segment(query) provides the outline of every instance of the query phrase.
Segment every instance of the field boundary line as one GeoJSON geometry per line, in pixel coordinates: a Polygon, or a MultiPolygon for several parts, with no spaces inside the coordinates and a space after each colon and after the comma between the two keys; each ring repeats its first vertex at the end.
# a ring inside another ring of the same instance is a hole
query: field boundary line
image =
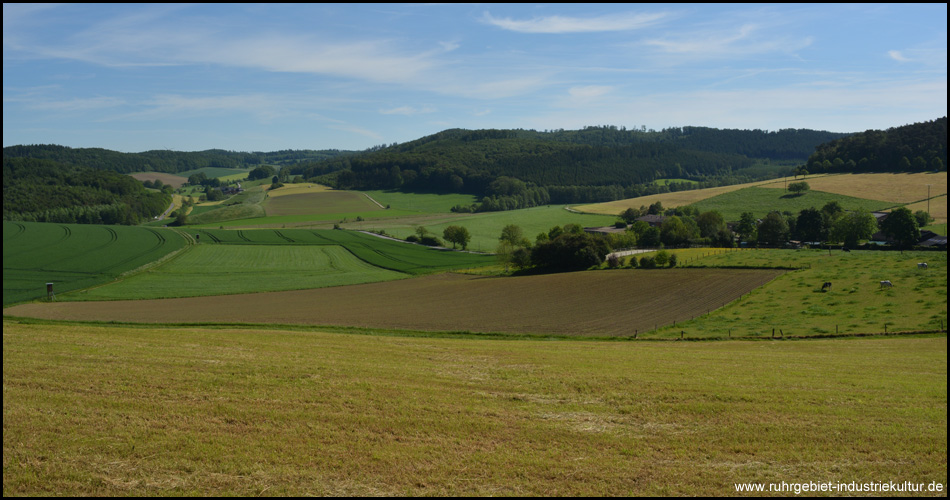
{"type": "Polygon", "coordinates": [[[365,192],[360,192],[365,196],[372,202],[382,209],[386,210],[386,207],[381,204],[373,198],[367,193],[365,192]]]}
{"type": "Polygon", "coordinates": [[[150,262],[131,270],[126,271],[114,277],[111,281],[84,288],[68,291],[59,295],[66,295],[95,289],[120,282],[131,277],[160,266],[181,255],[182,253],[192,249],[195,244],[194,239],[186,232],[172,230],[184,239],[186,243],[184,247],[173,251],[154,261],[150,262]]]}
{"type": "Polygon", "coordinates": [[[771,337],[760,336],[706,337],[679,337],[639,336],[562,335],[539,332],[483,332],[463,330],[419,330],[403,328],[386,328],[324,324],[298,324],[208,321],[210,322],[184,322],[146,323],[123,321],[56,319],[37,318],[4,314],[3,321],[27,324],[91,325],[102,327],[122,327],[156,329],[192,328],[199,329],[241,329],[295,331],[334,334],[391,337],[453,338],[492,341],[510,341],[514,340],[584,342],[633,342],[668,343],[683,342],[689,343],[704,342],[745,342],[830,340],[852,338],[893,338],[923,336],[943,337],[947,335],[947,329],[918,330],[895,332],[874,332],[808,335],[803,336],[791,335],[771,337]]]}

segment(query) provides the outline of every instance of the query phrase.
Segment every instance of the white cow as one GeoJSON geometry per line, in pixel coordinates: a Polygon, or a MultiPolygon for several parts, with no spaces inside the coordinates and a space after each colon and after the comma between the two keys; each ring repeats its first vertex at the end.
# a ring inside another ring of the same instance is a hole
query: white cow
{"type": "Polygon", "coordinates": [[[923,262],[925,263],[918,263],[917,265],[918,269],[927,269],[928,267],[927,263],[923,262]]]}
{"type": "Polygon", "coordinates": [[[888,280],[882,280],[884,281],[880,281],[881,288],[891,288],[893,287],[892,283],[888,280]]]}

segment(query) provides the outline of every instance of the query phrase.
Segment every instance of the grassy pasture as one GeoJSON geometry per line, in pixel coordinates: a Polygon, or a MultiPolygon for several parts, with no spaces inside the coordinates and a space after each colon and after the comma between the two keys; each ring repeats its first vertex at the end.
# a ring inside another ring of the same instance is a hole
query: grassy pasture
{"type": "Polygon", "coordinates": [[[819,209],[827,203],[835,200],[846,210],[863,209],[869,211],[875,211],[893,207],[893,203],[885,201],[870,200],[831,193],[827,193],[813,189],[802,195],[793,195],[777,189],[762,187],[751,187],[726,193],[690,204],[702,212],[713,210],[720,212],[726,221],[739,221],[742,212],[750,211],[758,218],[764,218],[770,211],[788,211],[795,214],[804,209],[814,207],[819,209]]]}
{"type": "Polygon", "coordinates": [[[237,219],[247,219],[265,216],[265,212],[261,204],[265,200],[266,192],[264,187],[259,186],[247,189],[243,192],[220,202],[214,210],[197,212],[189,216],[189,225],[214,224],[237,219]]]}
{"type": "Polygon", "coordinates": [[[176,231],[141,227],[17,222],[3,221],[3,305],[46,297],[46,282],[53,282],[57,294],[110,281],[122,274],[153,262],[185,247],[185,241],[176,231]]]}
{"type": "Polygon", "coordinates": [[[180,299],[27,304],[5,309],[5,314],[16,316],[91,321],[214,323],[315,324],[409,330],[603,337],[623,337],[644,336],[656,327],[697,317],[732,301],[775,278],[783,271],[761,270],[673,269],[669,270],[613,270],[502,278],[441,274],[412,279],[323,289],[180,299]]]}
{"type": "Polygon", "coordinates": [[[638,343],[499,341],[368,336],[270,329],[133,328],[109,326],[22,324],[3,321],[3,496],[384,496],[733,496],[736,483],[883,482],[947,483],[947,337],[793,342],[642,342],[638,343]]]}
{"type": "Polygon", "coordinates": [[[838,251],[757,249],[728,252],[709,250],[707,256],[698,255],[698,249],[691,249],[677,259],[686,266],[722,266],[759,267],[788,266],[804,268],[783,275],[738,301],[697,319],[660,330],[658,336],[678,337],[683,330],[690,337],[718,337],[739,336],[770,337],[772,333],[798,336],[931,330],[947,328],[947,252],[838,251]],[[895,287],[882,290],[880,280],[890,280],[895,287]],[[821,288],[824,282],[832,282],[831,290],[822,292],[821,288]],[[928,262],[928,270],[917,269],[917,262],[928,262]]]}
{"type": "Polygon", "coordinates": [[[459,205],[467,206],[477,202],[477,196],[462,194],[405,193],[389,190],[374,190],[365,192],[383,205],[389,205],[393,209],[431,213],[449,213],[452,207],[459,205]]]}
{"type": "MultiPolygon", "coordinates": [[[[617,217],[575,213],[565,210],[564,205],[553,205],[519,210],[465,214],[426,215],[401,219],[378,220],[362,224],[367,228],[385,230],[388,234],[403,238],[415,233],[416,227],[420,226],[424,227],[441,238],[445,228],[450,225],[458,225],[466,228],[472,236],[469,249],[479,251],[494,252],[497,247],[502,229],[510,223],[521,227],[526,237],[533,241],[540,232],[546,233],[554,226],[574,223],[585,227],[611,225],[617,217]]],[[[352,227],[360,223],[350,223],[343,227],[352,227]]]]}
{"type": "Polygon", "coordinates": [[[703,200],[741,189],[783,181],[767,180],[759,182],[719,187],[659,194],[601,203],[575,206],[574,209],[584,213],[610,215],[616,216],[628,208],[638,209],[642,206],[647,207],[657,202],[661,203],[664,208],[673,208],[693,204],[703,200]]]}
{"type": "Polygon", "coordinates": [[[117,282],[60,296],[58,300],[100,300],[145,299],[172,297],[188,297],[329,287],[406,278],[406,274],[375,267],[357,258],[344,248],[337,246],[247,245],[198,245],[167,263],[117,282]]]}

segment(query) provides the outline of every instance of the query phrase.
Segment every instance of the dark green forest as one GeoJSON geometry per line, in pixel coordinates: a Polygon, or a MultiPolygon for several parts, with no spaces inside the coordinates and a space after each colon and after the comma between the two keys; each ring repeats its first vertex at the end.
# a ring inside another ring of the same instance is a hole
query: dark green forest
{"type": "Polygon", "coordinates": [[[3,220],[17,220],[43,222],[77,223],[120,224],[132,225],[142,223],[162,213],[170,204],[172,198],[166,193],[146,190],[143,184],[129,176],[110,171],[66,164],[50,160],[27,158],[11,158],[3,157],[3,220]]]}
{"type": "MultiPolygon", "coordinates": [[[[763,177],[751,173],[754,166],[770,162],[803,163],[819,144],[846,136],[838,133],[790,129],[773,132],[758,130],[722,130],[698,127],[673,128],[660,131],[633,130],[607,126],[570,131],[496,130],[472,130],[451,129],[407,143],[377,147],[362,154],[291,166],[291,174],[317,180],[342,189],[397,189],[406,191],[466,193],[484,197],[483,203],[460,210],[502,210],[548,203],[574,203],[606,201],[678,189],[692,189],[753,181],[763,177]],[[661,187],[652,184],[654,180],[664,178],[686,179],[694,182],[661,187]],[[499,179],[513,179],[520,182],[519,189],[512,190],[510,180],[499,189],[499,179]]],[[[767,174],[778,175],[775,168],[767,174]]]]}
{"type": "Polygon", "coordinates": [[[935,120],[882,130],[870,130],[820,145],[809,158],[805,168],[810,173],[911,172],[934,171],[945,171],[947,167],[947,116],[935,120]]]}
{"type": "Polygon", "coordinates": [[[328,159],[352,153],[347,151],[331,150],[318,151],[308,150],[288,150],[272,152],[235,152],[215,149],[198,152],[183,152],[164,150],[156,150],[139,153],[124,153],[98,148],[73,148],[56,145],[17,145],[3,148],[3,158],[29,158],[51,160],[63,163],[123,173],[147,172],[151,171],[175,174],[206,167],[233,168],[255,167],[261,165],[284,165],[328,159]]]}

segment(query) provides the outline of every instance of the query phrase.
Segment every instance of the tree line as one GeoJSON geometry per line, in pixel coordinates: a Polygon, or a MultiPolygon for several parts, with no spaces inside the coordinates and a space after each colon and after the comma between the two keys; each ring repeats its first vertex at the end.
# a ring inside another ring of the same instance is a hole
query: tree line
{"type": "Polygon", "coordinates": [[[785,130],[777,132],[725,130],[691,127],[655,131],[619,129],[615,127],[589,127],[579,131],[475,130],[451,129],[407,143],[378,147],[360,154],[290,167],[292,174],[341,189],[396,189],[411,192],[450,192],[472,194],[484,198],[474,206],[457,207],[457,211],[488,211],[516,209],[550,203],[580,203],[608,201],[680,189],[691,189],[758,180],[735,173],[751,169],[764,154],[775,158],[805,160],[818,144],[845,135],[819,131],[785,130]],[[498,193],[495,187],[496,180],[511,177],[523,183],[525,187],[517,192],[498,193]],[[662,187],[652,183],[661,178],[687,179],[694,182],[662,187]]]}
{"type": "Polygon", "coordinates": [[[3,220],[18,220],[44,222],[118,224],[139,224],[160,214],[170,205],[171,197],[167,189],[157,192],[147,190],[141,182],[122,174],[40,159],[3,157],[3,220]]]}
{"type": "Polygon", "coordinates": [[[17,145],[3,148],[3,157],[44,159],[72,165],[81,165],[86,167],[123,173],[147,172],[151,171],[175,174],[207,167],[228,168],[249,168],[267,164],[279,165],[322,160],[352,153],[348,151],[330,150],[288,150],[273,152],[237,152],[215,149],[197,152],[184,152],[165,150],[155,150],[138,153],[125,153],[99,148],[73,148],[57,145],[17,145]]]}
{"type": "Polygon", "coordinates": [[[822,144],[816,150],[809,158],[805,166],[808,173],[913,172],[936,171],[946,171],[947,163],[947,118],[943,117],[936,120],[924,122],[883,130],[871,130],[822,144]]]}

